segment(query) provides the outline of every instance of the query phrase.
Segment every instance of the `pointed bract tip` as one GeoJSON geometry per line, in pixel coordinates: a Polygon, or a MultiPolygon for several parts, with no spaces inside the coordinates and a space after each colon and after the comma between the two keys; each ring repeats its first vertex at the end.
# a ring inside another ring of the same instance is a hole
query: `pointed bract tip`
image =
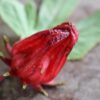
{"type": "Polygon", "coordinates": [[[23,91],[24,90],[28,87],[27,86],[25,83],[22,87],[23,91]]]}
{"type": "Polygon", "coordinates": [[[7,77],[11,75],[9,74],[11,73],[7,72],[3,74],[3,77],[7,77]]]}
{"type": "Polygon", "coordinates": [[[0,53],[0,57],[3,57],[4,55],[1,51],[0,53]]]}
{"type": "Polygon", "coordinates": [[[3,35],[3,39],[5,43],[9,43],[9,38],[5,35],[3,35]]]}
{"type": "Polygon", "coordinates": [[[41,90],[40,90],[43,95],[48,97],[48,94],[42,87],[41,90]]]}

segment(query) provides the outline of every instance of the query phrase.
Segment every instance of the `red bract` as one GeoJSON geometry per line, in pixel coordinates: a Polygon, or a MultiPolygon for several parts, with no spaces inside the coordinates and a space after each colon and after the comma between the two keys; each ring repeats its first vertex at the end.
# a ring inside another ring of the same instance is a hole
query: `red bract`
{"type": "MultiPolygon", "coordinates": [[[[19,78],[23,84],[28,84],[34,86],[32,87],[40,91],[44,92],[44,91],[41,86],[44,85],[49,85],[53,83],[52,81],[56,76],[62,68],[68,56],[76,42],[78,38],[78,33],[75,27],[75,26],[70,23],[64,23],[62,24],[57,26],[51,29],[42,31],[37,33],[36,34],[24,39],[17,42],[13,45],[12,50],[6,38],[4,39],[5,41],[6,48],[8,49],[10,56],[9,60],[8,58],[1,57],[1,58],[4,62],[10,66],[10,72],[9,70],[10,76],[14,76],[19,78]]],[[[9,75],[7,74],[3,75],[5,76],[9,75]]]]}

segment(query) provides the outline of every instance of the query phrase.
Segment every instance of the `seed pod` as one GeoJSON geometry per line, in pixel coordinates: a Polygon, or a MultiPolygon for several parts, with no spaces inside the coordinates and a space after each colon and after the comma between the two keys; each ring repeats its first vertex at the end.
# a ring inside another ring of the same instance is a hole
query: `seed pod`
{"type": "Polygon", "coordinates": [[[41,85],[44,85],[48,83],[53,80],[62,68],[68,56],[78,39],[78,33],[74,25],[73,25],[70,23],[66,22],[51,29],[46,30],[36,33],[36,34],[19,41],[15,43],[10,51],[10,57],[8,60],[6,57],[5,62],[5,63],[9,64],[10,67],[10,75],[13,76],[18,77],[21,81],[24,84],[28,84],[33,86],[33,88],[37,89],[41,89],[41,85]],[[9,60],[9,63],[8,62],[9,60]]]}

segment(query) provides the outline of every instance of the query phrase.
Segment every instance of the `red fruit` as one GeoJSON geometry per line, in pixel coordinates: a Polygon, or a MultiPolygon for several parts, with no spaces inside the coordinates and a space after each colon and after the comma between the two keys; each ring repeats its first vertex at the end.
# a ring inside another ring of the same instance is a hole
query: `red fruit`
{"type": "Polygon", "coordinates": [[[6,47],[9,47],[8,49],[10,48],[10,57],[8,60],[7,58],[3,59],[3,57],[1,57],[3,61],[5,61],[10,67],[10,71],[9,71],[11,76],[14,76],[19,78],[23,84],[28,84],[33,86],[33,88],[40,89],[41,85],[44,85],[50,83],[56,76],[62,68],[68,56],[78,39],[78,33],[75,27],[75,26],[70,23],[64,23],[62,24],[57,26],[51,29],[42,31],[37,33],[36,34],[24,39],[17,42],[13,45],[12,49],[11,49],[7,41],[6,47]]]}

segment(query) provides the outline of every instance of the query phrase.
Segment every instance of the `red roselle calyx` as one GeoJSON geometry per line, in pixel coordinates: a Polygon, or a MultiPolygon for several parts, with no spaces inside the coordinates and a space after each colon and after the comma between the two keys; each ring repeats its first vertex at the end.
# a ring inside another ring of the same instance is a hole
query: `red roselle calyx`
{"type": "Polygon", "coordinates": [[[5,45],[10,55],[10,58],[7,58],[2,56],[0,57],[6,64],[10,66],[10,68],[9,72],[10,76],[14,76],[19,78],[21,80],[22,84],[28,85],[32,85],[34,89],[36,89],[46,94],[47,93],[43,90],[42,85],[49,85],[53,83],[52,79],[53,80],[62,68],[68,56],[78,39],[78,33],[75,27],[75,26],[70,23],[66,22],[51,29],[42,31],[35,34],[31,36],[19,41],[14,44],[12,48],[11,47],[6,38],[4,38],[5,42],[5,45]]]}

